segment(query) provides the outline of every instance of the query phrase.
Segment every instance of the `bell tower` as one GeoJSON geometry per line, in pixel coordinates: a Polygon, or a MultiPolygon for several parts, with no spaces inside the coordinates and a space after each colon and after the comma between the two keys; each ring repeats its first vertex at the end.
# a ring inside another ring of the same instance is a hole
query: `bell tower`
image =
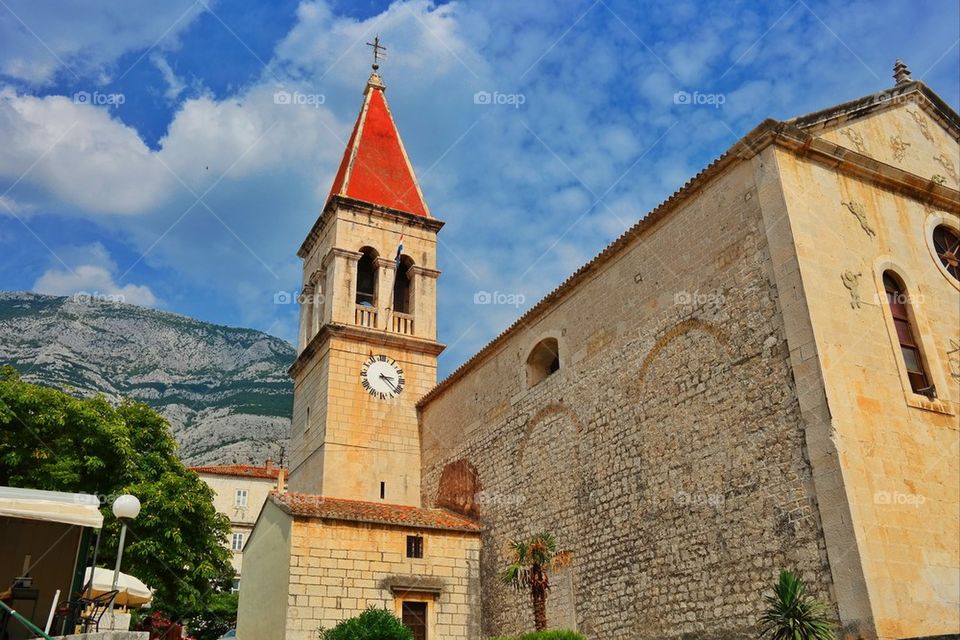
{"type": "Polygon", "coordinates": [[[386,102],[384,85],[375,60],[374,69],[366,85],[362,105],[324,208],[297,252],[305,267],[300,302],[299,356],[289,371],[294,381],[294,403],[291,433],[290,489],[329,497],[420,506],[420,440],[415,403],[436,384],[436,358],[444,347],[436,341],[436,238],[443,224],[430,214],[386,102]]]}

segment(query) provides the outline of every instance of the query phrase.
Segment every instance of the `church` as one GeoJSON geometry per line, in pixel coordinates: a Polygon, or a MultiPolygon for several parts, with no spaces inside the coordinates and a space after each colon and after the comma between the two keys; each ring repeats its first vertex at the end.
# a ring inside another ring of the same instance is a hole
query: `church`
{"type": "Polygon", "coordinates": [[[529,598],[500,583],[509,540],[549,530],[572,556],[571,565],[553,575],[548,604],[550,627],[577,630],[592,640],[751,638],[780,568],[795,570],[829,608],[843,639],[946,638],[960,633],[960,258],[960,116],[898,61],[892,88],[787,121],[765,120],[597,255],[444,380],[437,384],[437,237],[443,226],[427,205],[389,109],[376,65],[325,206],[296,253],[304,263],[298,356],[290,370],[294,385],[289,487],[269,496],[245,548],[238,626],[239,640],[306,640],[371,606],[393,610],[420,640],[474,640],[531,629],[529,598]]]}

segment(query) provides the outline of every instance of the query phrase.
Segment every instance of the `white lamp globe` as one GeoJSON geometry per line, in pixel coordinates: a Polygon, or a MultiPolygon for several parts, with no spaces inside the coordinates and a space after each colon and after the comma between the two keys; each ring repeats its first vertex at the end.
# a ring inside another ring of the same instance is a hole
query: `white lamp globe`
{"type": "Polygon", "coordinates": [[[140,501],[133,495],[126,494],[117,497],[112,506],[112,511],[117,518],[122,520],[127,519],[131,520],[137,517],[141,508],[140,501]]]}

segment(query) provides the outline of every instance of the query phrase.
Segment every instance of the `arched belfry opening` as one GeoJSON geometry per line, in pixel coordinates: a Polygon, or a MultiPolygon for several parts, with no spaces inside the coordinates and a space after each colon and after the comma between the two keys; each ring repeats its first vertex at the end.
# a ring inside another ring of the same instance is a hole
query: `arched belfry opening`
{"type": "Polygon", "coordinates": [[[372,247],[365,247],[361,249],[361,256],[357,264],[356,299],[356,304],[364,306],[376,307],[377,273],[377,263],[378,253],[372,247]]]}
{"type": "Polygon", "coordinates": [[[560,369],[561,365],[557,338],[544,338],[531,350],[526,363],[528,388],[535,386],[560,369]]]}
{"type": "Polygon", "coordinates": [[[409,257],[405,255],[400,258],[396,273],[396,279],[393,294],[393,311],[397,313],[409,314],[412,313],[412,284],[410,270],[413,265],[413,260],[409,257]]]}

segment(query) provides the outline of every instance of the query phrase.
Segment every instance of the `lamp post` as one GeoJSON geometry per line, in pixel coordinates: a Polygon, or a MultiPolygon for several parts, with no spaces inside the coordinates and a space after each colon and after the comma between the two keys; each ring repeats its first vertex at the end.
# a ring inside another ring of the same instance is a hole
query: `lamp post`
{"type": "MultiPolygon", "coordinates": [[[[112,506],[112,511],[121,523],[122,527],[119,542],[118,552],[112,584],[111,590],[116,592],[118,582],[125,539],[128,521],[135,519],[139,513],[141,506],[139,500],[133,495],[126,494],[118,497],[114,502],[112,506]]],[[[113,619],[114,599],[110,601],[109,610],[111,618],[111,628],[113,625],[113,619]]]]}

